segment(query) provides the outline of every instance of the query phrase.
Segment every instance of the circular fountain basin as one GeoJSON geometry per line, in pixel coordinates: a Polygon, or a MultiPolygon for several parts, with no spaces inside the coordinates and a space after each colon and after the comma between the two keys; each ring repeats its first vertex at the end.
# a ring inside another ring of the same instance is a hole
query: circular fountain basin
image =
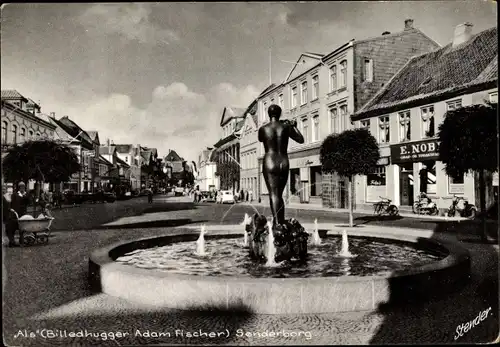
{"type": "MultiPolygon", "coordinates": [[[[263,265],[253,263],[245,256],[249,251],[236,244],[242,241],[242,226],[207,226],[206,249],[209,254],[207,258],[192,256],[200,228],[192,226],[176,230],[175,234],[120,243],[95,251],[89,259],[89,278],[93,287],[105,293],[141,303],[170,308],[191,309],[243,307],[255,313],[271,314],[314,313],[376,310],[383,303],[423,299],[429,294],[454,289],[467,279],[470,271],[470,259],[466,250],[453,243],[428,239],[430,232],[391,228],[367,226],[349,229],[350,252],[357,257],[349,258],[339,257],[340,235],[343,229],[326,225],[319,225],[323,245],[309,247],[310,260],[304,265],[295,264],[268,269],[263,265]],[[392,249],[392,256],[388,257],[382,254],[378,263],[365,264],[368,256],[357,252],[364,251],[376,255],[377,248],[382,253],[392,249]],[[399,263],[393,262],[394,256],[406,257],[399,263]]],[[[312,230],[313,226],[304,225],[307,230],[312,230]]]]}

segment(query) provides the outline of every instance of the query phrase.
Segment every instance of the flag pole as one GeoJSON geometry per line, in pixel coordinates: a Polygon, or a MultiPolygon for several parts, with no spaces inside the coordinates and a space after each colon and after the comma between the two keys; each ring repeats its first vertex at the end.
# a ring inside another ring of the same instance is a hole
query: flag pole
{"type": "Polygon", "coordinates": [[[269,50],[269,85],[271,85],[272,81],[272,56],[271,47],[269,50]]]}

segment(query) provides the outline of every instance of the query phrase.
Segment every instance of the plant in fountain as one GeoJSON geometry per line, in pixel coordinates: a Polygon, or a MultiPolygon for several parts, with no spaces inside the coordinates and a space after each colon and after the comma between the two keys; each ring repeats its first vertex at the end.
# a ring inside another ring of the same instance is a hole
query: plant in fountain
{"type": "Polygon", "coordinates": [[[349,225],[353,228],[353,183],[355,175],[366,175],[374,171],[380,158],[379,148],[376,140],[367,129],[355,129],[345,131],[339,134],[331,134],[323,141],[320,151],[320,160],[322,164],[322,171],[326,173],[336,173],[341,176],[349,178],[349,183],[348,193],[349,199],[349,225]]]}
{"type": "Polygon", "coordinates": [[[250,256],[257,258],[267,258],[264,249],[265,240],[272,232],[276,248],[275,261],[289,260],[293,258],[298,259],[305,259],[307,254],[307,242],[308,234],[296,219],[285,220],[285,208],[283,194],[289,175],[288,143],[290,138],[299,143],[303,143],[304,139],[297,127],[296,121],[280,120],[282,110],[279,106],[273,104],[267,109],[271,121],[258,129],[258,140],[264,144],[265,154],[263,160],[263,174],[269,194],[273,221],[271,230],[266,234],[267,217],[258,214],[254,215],[253,222],[249,228],[251,233],[250,244],[250,256]]]}

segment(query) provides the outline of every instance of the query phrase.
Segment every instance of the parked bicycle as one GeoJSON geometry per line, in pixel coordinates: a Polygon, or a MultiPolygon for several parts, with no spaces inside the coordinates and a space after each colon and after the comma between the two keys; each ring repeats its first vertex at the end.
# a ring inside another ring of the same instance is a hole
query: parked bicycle
{"type": "Polygon", "coordinates": [[[477,212],[477,208],[473,204],[469,204],[468,199],[462,196],[453,195],[452,203],[447,212],[448,217],[453,217],[457,216],[469,218],[474,218],[477,212]]]}
{"type": "Polygon", "coordinates": [[[426,193],[422,192],[418,195],[418,200],[413,204],[412,209],[413,213],[418,214],[438,215],[439,211],[437,205],[426,193]]]}
{"type": "Polygon", "coordinates": [[[393,204],[391,199],[382,197],[380,195],[380,201],[373,204],[374,208],[374,214],[381,216],[385,214],[389,215],[390,216],[396,216],[399,214],[399,210],[397,206],[393,204]]]}

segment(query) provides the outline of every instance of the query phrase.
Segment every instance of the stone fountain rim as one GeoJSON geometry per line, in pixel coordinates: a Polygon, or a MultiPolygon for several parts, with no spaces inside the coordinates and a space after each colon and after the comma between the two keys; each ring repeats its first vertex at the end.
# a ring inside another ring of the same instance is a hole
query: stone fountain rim
{"type": "MultiPolygon", "coordinates": [[[[425,237],[426,231],[421,229],[409,229],[383,226],[384,232],[380,234],[380,228],[365,225],[354,228],[343,226],[337,226],[332,230],[332,224],[318,223],[318,230],[327,230],[327,236],[340,235],[343,229],[348,229],[349,236],[365,237],[399,241],[411,243],[415,243],[420,238],[437,246],[446,248],[449,253],[445,258],[431,263],[413,267],[407,270],[394,271],[387,275],[311,277],[304,278],[298,277],[285,278],[243,277],[222,275],[218,276],[206,276],[182,274],[178,274],[137,267],[116,262],[110,255],[113,250],[124,245],[138,243],[146,241],[184,236],[193,236],[197,234],[186,233],[185,229],[195,230],[200,228],[201,224],[178,227],[172,229],[180,231],[176,233],[170,233],[153,237],[147,237],[118,242],[96,250],[90,254],[89,262],[101,267],[106,267],[115,271],[120,271],[152,277],[177,279],[181,280],[252,283],[271,282],[281,283],[286,282],[290,283],[317,282],[362,282],[412,276],[432,271],[441,270],[451,267],[465,261],[470,261],[469,253],[466,249],[450,241],[432,239],[425,237]],[[416,231],[425,235],[415,235],[416,231]],[[401,233],[402,229],[406,231],[401,233]]],[[[240,224],[222,225],[213,225],[206,225],[207,230],[206,239],[210,239],[212,235],[223,236],[230,238],[241,237],[241,233],[234,232],[235,228],[243,228],[240,224]]],[[[310,229],[315,224],[302,224],[306,229],[310,229]]]]}

